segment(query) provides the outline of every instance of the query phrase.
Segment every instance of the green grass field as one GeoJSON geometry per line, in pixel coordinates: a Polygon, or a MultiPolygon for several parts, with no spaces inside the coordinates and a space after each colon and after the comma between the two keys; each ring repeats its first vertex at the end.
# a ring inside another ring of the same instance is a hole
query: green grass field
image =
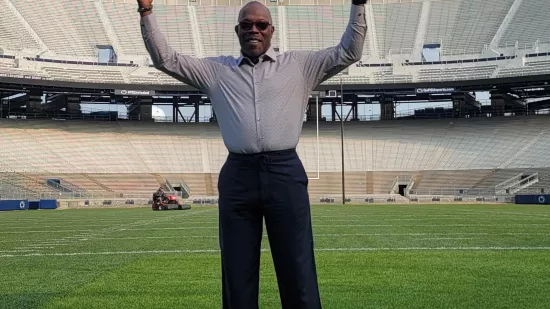
{"type": "MultiPolygon", "coordinates": [[[[316,252],[321,295],[324,308],[346,309],[365,308],[550,308],[550,206],[480,205],[396,205],[312,206],[316,252]]],[[[217,228],[217,209],[213,207],[196,207],[189,211],[172,211],[154,212],[147,208],[135,209],[114,209],[0,212],[0,308],[217,308],[221,308],[221,292],[217,228]]],[[[280,308],[278,291],[266,236],[262,258],[260,308],[280,308]]]]}

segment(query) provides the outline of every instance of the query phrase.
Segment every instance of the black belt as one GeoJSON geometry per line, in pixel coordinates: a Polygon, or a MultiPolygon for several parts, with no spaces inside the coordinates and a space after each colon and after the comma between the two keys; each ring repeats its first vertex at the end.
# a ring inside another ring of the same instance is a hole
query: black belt
{"type": "Polygon", "coordinates": [[[262,160],[269,163],[275,161],[282,161],[295,158],[297,155],[296,149],[292,149],[271,151],[256,153],[247,154],[230,152],[229,151],[228,160],[245,161],[253,161],[262,160]]]}

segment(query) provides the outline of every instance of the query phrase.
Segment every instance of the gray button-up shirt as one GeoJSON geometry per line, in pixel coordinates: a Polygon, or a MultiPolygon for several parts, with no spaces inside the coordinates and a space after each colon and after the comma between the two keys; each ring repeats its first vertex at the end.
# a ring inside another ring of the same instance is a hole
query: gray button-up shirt
{"type": "Polygon", "coordinates": [[[349,23],[339,44],[319,51],[291,51],[277,54],[271,47],[256,65],[241,56],[237,58],[228,56],[200,58],[183,55],[173,50],[167,43],[157,24],[155,13],[141,18],[141,28],[144,42],[156,68],[191,86],[195,87],[209,96],[218,120],[224,144],[230,152],[241,153],[254,153],[295,148],[299,142],[304,116],[310,93],[318,84],[335,75],[360,59],[367,30],[364,6],[352,5],[349,23]]]}

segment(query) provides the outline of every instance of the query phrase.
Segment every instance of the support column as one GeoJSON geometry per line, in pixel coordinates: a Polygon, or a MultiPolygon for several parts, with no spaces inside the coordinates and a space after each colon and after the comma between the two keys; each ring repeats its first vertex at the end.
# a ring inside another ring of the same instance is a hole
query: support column
{"type": "Polygon", "coordinates": [[[217,123],[215,122],[217,122],[217,118],[216,113],[213,107],[212,108],[212,117],[210,121],[211,122],[217,123]]]}
{"type": "Polygon", "coordinates": [[[4,106],[7,106],[7,104],[4,104],[4,94],[1,90],[0,93],[0,118],[7,118],[7,113],[4,112],[4,106]]]}
{"type": "Polygon", "coordinates": [[[200,98],[196,101],[195,102],[195,121],[196,123],[200,122],[200,104],[202,101],[202,99],[200,98]]]}
{"type": "MultiPolygon", "coordinates": [[[[195,121],[196,122],[200,122],[199,117],[200,116],[199,109],[200,104],[202,101],[202,96],[200,95],[190,95],[189,98],[189,102],[193,104],[194,108],[194,113],[193,113],[195,121]]],[[[188,120],[191,122],[192,120],[193,119],[188,120]]]]}
{"type": "Polygon", "coordinates": [[[152,113],[153,97],[143,97],[141,98],[140,99],[140,108],[139,106],[140,120],[143,121],[151,121],[153,120],[152,113]]]}
{"type": "Polygon", "coordinates": [[[380,120],[394,120],[395,118],[395,107],[394,100],[393,96],[385,95],[381,95],[380,98],[380,104],[381,116],[380,120]]]}
{"type": "Polygon", "coordinates": [[[174,95],[172,105],[172,109],[173,121],[171,122],[178,122],[179,115],[178,110],[179,112],[179,97],[175,96],[174,95]]]}
{"type": "Polygon", "coordinates": [[[306,118],[307,116],[306,121],[316,121],[316,118],[317,119],[321,120],[322,116],[322,105],[323,103],[321,98],[318,99],[318,109],[317,106],[317,102],[315,97],[309,99],[308,106],[309,107],[307,111],[306,118]]]}
{"type": "Polygon", "coordinates": [[[333,122],[338,121],[336,118],[337,111],[336,110],[336,104],[337,104],[335,99],[333,99],[331,103],[331,110],[332,120],[333,122]]]}
{"type": "Polygon", "coordinates": [[[500,94],[496,93],[491,93],[491,100],[492,116],[503,116],[505,112],[505,101],[504,97],[500,94]]]}
{"type": "Polygon", "coordinates": [[[153,97],[139,97],[129,108],[128,113],[131,119],[138,119],[141,121],[153,121],[152,115],[152,111],[153,97]]]}
{"type": "Polygon", "coordinates": [[[77,115],[81,113],[81,99],[80,95],[70,94],[66,96],[66,112],[69,114],[73,114],[77,115]]]}
{"type": "Polygon", "coordinates": [[[26,106],[26,112],[31,113],[40,113],[42,110],[42,101],[43,91],[34,89],[31,89],[29,93],[28,100],[26,106]]]}

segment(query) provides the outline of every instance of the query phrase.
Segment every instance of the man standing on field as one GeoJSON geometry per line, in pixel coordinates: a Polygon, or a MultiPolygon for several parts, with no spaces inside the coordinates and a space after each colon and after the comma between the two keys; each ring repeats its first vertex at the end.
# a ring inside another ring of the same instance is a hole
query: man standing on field
{"type": "Polygon", "coordinates": [[[259,2],[250,2],[243,6],[239,14],[235,31],[241,45],[240,58],[225,56],[206,58],[195,58],[175,52],[167,43],[157,24],[151,0],[138,0],[143,39],[156,68],[202,91],[209,96],[217,116],[223,140],[230,154],[220,172],[218,185],[219,197],[219,233],[221,253],[223,309],[258,309],[260,247],[264,217],[277,276],[282,307],[286,309],[321,309],[316,270],[308,190],[308,177],[295,149],[299,140],[305,111],[310,93],[320,83],[361,59],[366,32],[365,5],[368,0],[353,0],[349,23],[339,45],[318,51],[293,51],[277,54],[270,44],[275,29],[269,9],[259,2]]]}

